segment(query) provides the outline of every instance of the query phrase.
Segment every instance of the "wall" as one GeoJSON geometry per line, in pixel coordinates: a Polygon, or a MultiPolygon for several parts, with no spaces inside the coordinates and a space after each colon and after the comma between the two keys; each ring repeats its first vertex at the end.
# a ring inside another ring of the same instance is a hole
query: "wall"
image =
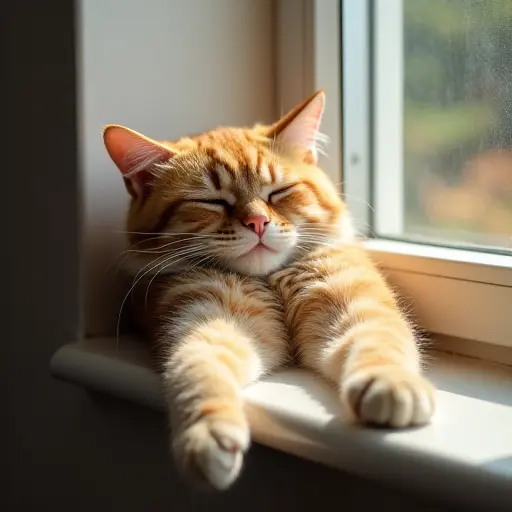
{"type": "MultiPolygon", "coordinates": [[[[79,315],[78,270],[79,240],[78,228],[79,182],[76,127],[77,123],[75,85],[74,14],[73,3],[66,0],[43,2],[10,0],[3,7],[3,19],[7,21],[6,97],[7,161],[4,165],[4,225],[8,234],[2,245],[9,260],[4,268],[2,301],[5,325],[2,349],[4,407],[2,421],[5,445],[3,462],[6,475],[0,495],[0,511],[24,511],[87,512],[104,510],[129,512],[192,511],[273,511],[318,509],[326,502],[339,501],[342,510],[364,510],[375,504],[396,510],[442,510],[424,505],[404,494],[390,491],[364,481],[260,447],[252,450],[243,479],[233,492],[221,496],[197,495],[182,486],[173,471],[167,451],[167,429],[164,416],[117,401],[88,396],[84,391],[52,380],[47,372],[50,355],[58,346],[75,339],[79,315]]],[[[98,59],[103,49],[98,42],[98,59]]]]}

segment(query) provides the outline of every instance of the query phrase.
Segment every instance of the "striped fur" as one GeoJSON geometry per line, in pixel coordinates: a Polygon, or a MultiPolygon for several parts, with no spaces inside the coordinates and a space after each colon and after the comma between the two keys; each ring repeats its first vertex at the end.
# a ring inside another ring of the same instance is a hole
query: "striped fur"
{"type": "Polygon", "coordinates": [[[123,174],[132,199],[127,221],[130,245],[128,254],[129,267],[135,271],[135,314],[148,333],[156,363],[163,376],[170,414],[173,452],[181,471],[201,485],[221,489],[229,487],[239,474],[250,439],[241,393],[243,387],[288,362],[311,368],[332,382],[348,412],[362,423],[403,427],[428,423],[434,411],[434,389],[420,374],[420,354],[412,328],[388,285],[355,238],[348,211],[328,178],[316,165],[316,144],[325,95],[321,92],[306,100],[274,125],[249,128],[221,128],[174,142],[154,142],[123,127],[106,127],[105,136],[106,147],[123,174]],[[253,218],[268,219],[261,238],[247,221],[253,218]],[[139,166],[148,159],[153,163],[145,169],[139,166]]]}

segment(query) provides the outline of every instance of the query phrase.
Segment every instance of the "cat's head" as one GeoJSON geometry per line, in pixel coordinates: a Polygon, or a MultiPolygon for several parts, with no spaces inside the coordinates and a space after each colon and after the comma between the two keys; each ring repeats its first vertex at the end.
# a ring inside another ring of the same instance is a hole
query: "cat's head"
{"type": "Polygon", "coordinates": [[[242,274],[265,276],[319,244],[330,244],[342,238],[349,239],[353,236],[348,213],[333,184],[317,165],[317,143],[319,139],[319,127],[324,109],[325,95],[321,90],[296,107],[273,125],[248,128],[221,128],[173,142],[156,141],[122,126],[110,125],[105,128],[104,141],[109,154],[120,170],[131,199],[127,222],[131,250],[140,268],[147,263],[147,269],[172,271],[196,265],[213,264],[242,274]]]}

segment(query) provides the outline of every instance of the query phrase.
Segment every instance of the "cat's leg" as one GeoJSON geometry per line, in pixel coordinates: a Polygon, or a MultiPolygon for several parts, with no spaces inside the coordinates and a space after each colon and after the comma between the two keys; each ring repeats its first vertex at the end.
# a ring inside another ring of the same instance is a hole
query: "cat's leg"
{"type": "Polygon", "coordinates": [[[303,262],[300,270],[293,276],[293,269],[282,272],[275,280],[285,300],[285,315],[295,334],[295,341],[303,363],[320,372],[339,387],[342,401],[355,416],[364,423],[400,427],[425,424],[431,419],[435,405],[434,387],[420,374],[420,351],[413,330],[398,305],[394,295],[378,271],[359,247],[349,247],[341,250],[321,249],[309,262],[303,262]]]}
{"type": "Polygon", "coordinates": [[[158,339],[159,356],[163,363],[162,367],[166,396],[170,415],[172,435],[172,448],[177,465],[187,477],[197,483],[218,489],[227,489],[238,476],[242,466],[244,454],[250,444],[250,432],[243,405],[242,388],[283,362],[286,356],[286,338],[280,302],[261,282],[217,274],[206,279],[186,283],[185,277],[164,296],[162,302],[168,306],[168,320],[163,322],[158,339]]]}
{"type": "Polygon", "coordinates": [[[238,328],[235,321],[227,318],[223,311],[212,312],[210,319],[203,319],[183,337],[165,365],[164,377],[172,430],[172,448],[176,462],[183,472],[197,482],[203,481],[218,489],[225,489],[236,479],[242,466],[243,456],[249,445],[250,439],[249,427],[244,413],[241,392],[242,387],[257,379],[263,370],[261,360],[249,335],[238,328]]]}

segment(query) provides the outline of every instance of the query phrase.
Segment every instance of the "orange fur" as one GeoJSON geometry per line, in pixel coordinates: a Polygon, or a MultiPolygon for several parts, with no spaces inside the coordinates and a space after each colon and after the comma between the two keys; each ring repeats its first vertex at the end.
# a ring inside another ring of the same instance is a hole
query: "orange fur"
{"type": "Polygon", "coordinates": [[[360,422],[401,427],[428,422],[434,410],[434,389],[420,374],[420,355],[413,331],[386,282],[354,237],[349,214],[329,178],[316,166],[316,143],[325,95],[319,91],[273,125],[248,128],[221,128],[174,142],[156,142],[117,125],[105,128],[106,147],[121,171],[133,197],[127,219],[132,269],[139,271],[134,281],[141,303],[135,308],[150,336],[153,352],[164,380],[172,429],[172,443],[176,461],[186,474],[198,482],[220,489],[226,488],[238,477],[250,436],[241,396],[242,387],[291,360],[321,373],[337,387],[343,404],[360,422]],[[257,232],[256,222],[265,227],[257,232]]]}

